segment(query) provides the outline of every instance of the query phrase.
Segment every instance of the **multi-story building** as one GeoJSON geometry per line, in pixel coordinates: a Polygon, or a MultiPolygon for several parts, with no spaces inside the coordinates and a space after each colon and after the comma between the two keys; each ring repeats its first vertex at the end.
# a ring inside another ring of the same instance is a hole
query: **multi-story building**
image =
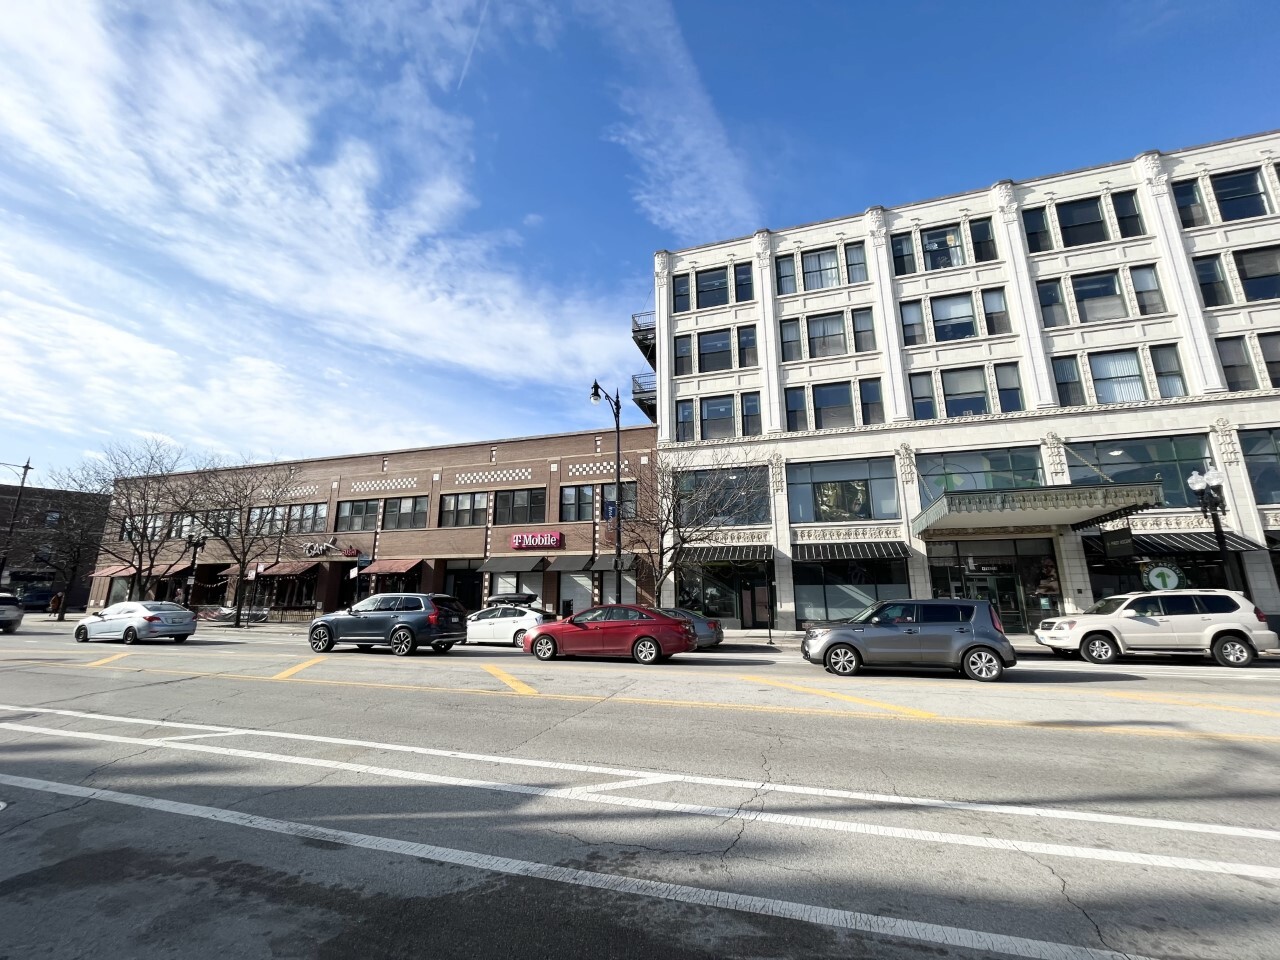
{"type": "Polygon", "coordinates": [[[734,470],[746,484],[769,484],[769,510],[738,514],[713,561],[682,573],[675,585],[682,599],[749,626],[772,622],[780,627],[851,614],[875,597],[964,595],[994,599],[1010,631],[1026,631],[1047,612],[1079,610],[1099,597],[1162,575],[1162,583],[1241,587],[1270,613],[1280,612],[1275,563],[1280,517],[1280,131],[1018,182],[1003,180],[986,189],[655,255],[655,312],[633,317],[633,335],[657,373],[634,378],[634,398],[657,421],[659,456],[678,454],[681,464],[734,470]],[[1213,464],[1224,473],[1226,562],[1186,478],[1213,464]]]}
{"type": "MultiPolygon", "coordinates": [[[[266,517],[270,549],[251,564],[245,582],[215,538],[207,537],[202,552],[189,552],[187,536],[227,521],[218,503],[205,516],[157,514],[146,522],[169,533],[146,573],[150,594],[164,600],[183,590],[184,599],[195,605],[231,603],[238,586],[253,605],[300,617],[345,606],[371,591],[421,591],[453,593],[470,609],[479,608],[491,593],[518,592],[535,594],[542,605],[560,612],[614,599],[616,585],[613,516],[634,522],[637,477],[643,476],[654,452],[654,427],[646,425],[621,428],[621,500],[615,493],[615,440],[612,429],[307,460],[279,465],[289,472],[279,502],[248,505],[234,522],[260,523],[266,517]]],[[[119,558],[131,556],[128,546],[116,543],[100,555],[91,604],[96,608],[125,598],[137,571],[119,558]]],[[[623,554],[622,600],[632,602],[652,596],[633,553],[623,554]]]]}
{"type": "Polygon", "coordinates": [[[10,591],[44,601],[55,593],[62,593],[69,608],[84,606],[89,596],[91,572],[101,538],[108,499],[106,495],[73,490],[0,484],[0,554],[6,558],[0,576],[0,592],[10,591]],[[11,535],[7,529],[11,520],[13,529],[11,535]]]}

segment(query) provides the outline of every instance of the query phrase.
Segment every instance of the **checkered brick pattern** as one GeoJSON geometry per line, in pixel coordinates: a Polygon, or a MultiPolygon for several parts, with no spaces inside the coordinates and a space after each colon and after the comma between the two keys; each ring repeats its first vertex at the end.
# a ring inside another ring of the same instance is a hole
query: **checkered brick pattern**
{"type": "Polygon", "coordinates": [[[418,485],[418,481],[416,477],[382,478],[372,480],[352,481],[350,488],[350,493],[383,492],[415,489],[418,485]]]}
{"type": "MultiPolygon", "coordinates": [[[[588,463],[570,464],[567,469],[567,476],[572,477],[606,476],[612,475],[614,471],[614,463],[610,461],[597,461],[588,463]]],[[[623,459],[621,469],[624,474],[630,474],[630,465],[629,460],[623,459]]]]}
{"type": "Polygon", "coordinates": [[[317,484],[309,484],[288,489],[285,493],[285,499],[297,499],[313,497],[318,494],[319,488],[317,484]]]}
{"type": "Polygon", "coordinates": [[[456,485],[500,483],[528,480],[532,480],[532,467],[522,467],[487,471],[477,471],[458,473],[455,477],[456,485]]]}

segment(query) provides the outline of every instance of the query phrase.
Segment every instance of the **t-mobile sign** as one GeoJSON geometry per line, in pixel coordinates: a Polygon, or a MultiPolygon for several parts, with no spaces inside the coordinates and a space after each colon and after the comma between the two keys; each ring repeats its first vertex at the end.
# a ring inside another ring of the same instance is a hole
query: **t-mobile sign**
{"type": "Polygon", "coordinates": [[[515,533],[510,535],[510,545],[512,549],[531,549],[562,548],[564,544],[563,532],[515,533]]]}

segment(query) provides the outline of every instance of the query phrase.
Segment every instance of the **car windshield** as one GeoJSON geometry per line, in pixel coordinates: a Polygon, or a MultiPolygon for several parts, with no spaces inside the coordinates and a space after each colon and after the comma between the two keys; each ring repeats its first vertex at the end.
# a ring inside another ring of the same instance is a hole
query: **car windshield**
{"type": "Polygon", "coordinates": [[[860,611],[852,617],[834,622],[863,623],[869,622],[872,617],[876,615],[883,605],[881,604],[871,604],[860,611]]]}
{"type": "Polygon", "coordinates": [[[1083,612],[1087,614],[1096,614],[1107,615],[1113,613],[1126,603],[1129,597],[1111,597],[1098,602],[1093,605],[1083,612]]]}
{"type": "Polygon", "coordinates": [[[168,602],[147,601],[140,604],[149,611],[186,611],[186,608],[174,603],[168,602]]]}

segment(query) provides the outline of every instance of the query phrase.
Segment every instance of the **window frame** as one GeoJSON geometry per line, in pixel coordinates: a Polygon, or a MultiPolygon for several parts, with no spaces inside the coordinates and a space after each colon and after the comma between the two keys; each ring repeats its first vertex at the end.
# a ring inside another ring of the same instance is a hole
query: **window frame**
{"type": "Polygon", "coordinates": [[[1258,302],[1280,298],[1280,245],[1267,245],[1267,246],[1238,249],[1231,251],[1246,302],[1258,302]],[[1273,273],[1250,274],[1245,268],[1250,259],[1270,256],[1274,261],[1273,273]]]}
{"type": "Polygon", "coordinates": [[[786,466],[787,505],[789,522],[793,524],[866,522],[901,519],[902,504],[898,489],[895,457],[848,458],[792,463],[786,466]]]}
{"type": "Polygon", "coordinates": [[[895,277],[912,275],[919,272],[916,263],[914,236],[911,231],[890,235],[890,250],[895,277]],[[901,247],[905,243],[905,250],[901,247]]]}
{"type": "Polygon", "coordinates": [[[862,425],[884,424],[885,420],[882,383],[879,377],[860,378],[857,382],[859,410],[862,425]],[[873,390],[874,396],[868,396],[873,390]]]}
{"type": "Polygon", "coordinates": [[[676,442],[689,442],[695,439],[696,422],[694,418],[695,414],[695,408],[693,399],[676,399],[675,404],[675,434],[674,438],[676,442]]]}
{"type": "Polygon", "coordinates": [[[488,491],[456,491],[449,493],[439,494],[440,505],[438,526],[442,528],[471,527],[486,526],[490,500],[488,491]],[[465,497],[466,506],[461,505],[465,497]]]}
{"type": "MultiPolygon", "coordinates": [[[[376,530],[381,512],[379,505],[380,501],[376,498],[356,500],[338,501],[334,532],[359,532],[376,530]],[[359,527],[354,523],[358,515],[360,522],[359,527]],[[343,507],[348,508],[344,517],[343,507]],[[360,505],[360,509],[357,513],[356,505],[360,505]]],[[[249,523],[253,523],[252,516],[249,523]]]]}
{"type": "Polygon", "coordinates": [[[1215,350],[1228,392],[1241,392],[1258,389],[1258,379],[1250,356],[1246,337],[1242,335],[1215,337],[1215,350]],[[1239,362],[1229,364],[1223,350],[1224,346],[1239,350],[1239,362]],[[1233,378],[1232,371],[1244,371],[1247,375],[1247,381],[1238,377],[1233,378]]]}
{"type": "Polygon", "coordinates": [[[786,417],[786,428],[788,432],[800,432],[809,430],[809,420],[807,406],[807,390],[802,387],[784,387],[784,405],[786,417]]]}
{"type": "Polygon", "coordinates": [[[1065,201],[1057,201],[1054,206],[1063,248],[1068,248],[1107,242],[1111,240],[1110,231],[1107,224],[1101,195],[1065,201]],[[1081,218],[1076,222],[1064,223],[1064,211],[1071,220],[1076,214],[1087,212],[1090,206],[1094,217],[1087,219],[1081,218]]]}
{"type": "Polygon", "coordinates": [[[673,337],[673,376],[686,376],[694,373],[693,348],[692,334],[683,334],[673,337]]]}
{"type": "Polygon", "coordinates": [[[536,487],[495,491],[493,495],[494,507],[493,526],[533,525],[546,523],[546,507],[547,491],[546,487],[536,487]],[[518,502],[524,494],[524,503],[518,502]]]}
{"type": "Polygon", "coordinates": [[[792,362],[804,360],[804,341],[801,320],[797,318],[788,318],[779,321],[780,351],[781,362],[792,362]],[[795,332],[793,338],[786,335],[791,332],[795,332]],[[794,349],[789,349],[790,345],[794,345],[794,349]],[[793,357],[787,354],[794,352],[793,357]]]}
{"type": "Polygon", "coordinates": [[[1087,406],[1089,402],[1081,372],[1078,356],[1073,354],[1050,358],[1055,385],[1055,393],[1059,406],[1087,406]],[[1075,374],[1072,379],[1062,378],[1061,373],[1068,370],[1068,364],[1070,373],[1075,374]],[[1064,397],[1064,392],[1078,395],[1078,399],[1064,397]]]}
{"type": "Polygon", "coordinates": [[[995,363],[992,371],[996,382],[997,401],[1001,412],[1019,412],[1025,409],[1018,361],[995,363]],[[1011,386],[1001,382],[1010,380],[1007,374],[1012,373],[1011,386]]]}
{"type": "Polygon", "coordinates": [[[1070,276],[1073,298],[1076,305],[1078,323],[1100,323],[1130,319],[1123,287],[1118,270],[1102,270],[1070,276]],[[1086,296],[1081,294],[1089,289],[1087,285],[1106,279],[1110,281],[1113,292],[1106,295],[1091,294],[1086,296]],[[1089,316],[1095,310],[1103,310],[1102,306],[1092,308],[1087,305],[1095,301],[1105,304],[1112,304],[1122,311],[1121,316],[1089,316]]]}
{"type": "Polygon", "coordinates": [[[858,307],[851,310],[851,325],[853,333],[853,353],[859,353],[871,352],[877,350],[873,308],[869,307],[858,307]]]}
{"type": "Polygon", "coordinates": [[[701,439],[726,439],[736,435],[734,394],[718,394],[699,398],[699,435],[701,439]],[[712,404],[718,409],[723,409],[727,403],[727,416],[707,417],[712,404]],[[710,423],[723,424],[710,433],[707,428],[710,423]]]}
{"type": "Polygon", "coordinates": [[[938,413],[934,378],[931,372],[909,373],[908,383],[912,406],[912,420],[929,420],[938,419],[938,413]],[[921,416],[921,408],[922,404],[928,404],[928,416],[921,416]],[[921,385],[927,387],[927,392],[920,389],[921,385]]]}
{"type": "Polygon", "coordinates": [[[1088,355],[1090,376],[1096,403],[1104,405],[1123,403],[1142,402],[1150,399],[1139,351],[1135,348],[1126,349],[1091,351],[1088,355]],[[1121,375],[1099,376],[1098,362],[1121,357],[1131,359],[1134,371],[1121,375]],[[1141,396],[1123,396],[1119,394],[1136,385],[1141,396]]]}
{"type": "Polygon", "coordinates": [[[1157,392],[1160,398],[1173,398],[1187,396],[1185,377],[1181,367],[1177,343],[1152,345],[1149,349],[1152,366],[1156,378],[1157,392]],[[1176,392],[1166,389],[1167,383],[1176,377],[1177,385],[1176,392]],[[1167,362],[1171,356],[1172,366],[1167,362]]]}
{"type": "Polygon", "coordinates": [[[716,330],[702,331],[697,334],[697,356],[698,370],[699,374],[728,371],[733,369],[733,349],[734,337],[731,328],[722,328],[716,330]],[[723,338],[723,349],[707,350],[704,345],[711,338],[723,338]],[[708,358],[717,358],[716,362],[722,365],[708,364],[708,358]]]}
{"type": "Polygon", "coordinates": [[[1054,250],[1053,238],[1049,225],[1047,206],[1034,207],[1025,208],[1021,211],[1023,230],[1029,253],[1033,254],[1054,250]],[[1029,218],[1039,218],[1039,229],[1033,229],[1029,218]]]}
{"type": "Polygon", "coordinates": [[[986,376],[986,372],[983,366],[962,367],[943,369],[941,373],[944,409],[948,418],[985,415],[991,412],[990,391],[986,376]],[[958,407],[968,399],[969,402],[980,394],[971,390],[967,392],[949,390],[948,379],[955,383],[955,379],[962,376],[969,378],[976,377],[981,386],[981,410],[970,410],[959,412],[953,412],[953,402],[958,407]]]}
{"type": "Polygon", "coordinates": [[[967,291],[962,293],[943,294],[930,297],[930,314],[932,322],[932,342],[937,343],[948,342],[980,336],[977,317],[975,313],[972,292],[967,291]],[[940,319],[935,306],[944,301],[958,303],[962,300],[968,303],[968,317],[946,318],[940,319]],[[967,328],[969,332],[952,335],[955,327],[967,328]]]}
{"type": "Polygon", "coordinates": [[[928,343],[924,314],[923,299],[899,301],[899,325],[903,346],[914,346],[928,343]],[[908,321],[907,312],[908,308],[918,312],[918,318],[908,321]],[[910,328],[913,332],[909,335],[910,328]],[[918,328],[918,334],[914,332],[918,328]]]}
{"type": "Polygon", "coordinates": [[[1261,166],[1236,170],[1213,173],[1208,176],[1218,210],[1220,220],[1225,223],[1271,215],[1271,206],[1268,199],[1263,171],[1261,166]],[[1223,198],[1219,191],[1219,181],[1229,178],[1238,178],[1252,175],[1254,192],[1223,198]],[[1255,200],[1258,209],[1252,212],[1234,212],[1242,200],[1246,201],[1255,200]],[[1229,204],[1234,215],[1227,216],[1228,208],[1223,204],[1229,204]]]}
{"type": "Polygon", "coordinates": [[[735,338],[737,349],[737,365],[739,369],[759,366],[758,343],[755,323],[736,327],[735,338]],[[749,343],[743,342],[749,337],[749,343]]]}
{"type": "Polygon", "coordinates": [[[694,285],[697,310],[712,309],[730,304],[729,274],[727,266],[720,266],[695,271],[694,285]],[[713,276],[717,274],[721,275],[717,281],[713,276]],[[704,277],[708,278],[704,287],[704,277]]]}
{"type": "Polygon", "coordinates": [[[1124,190],[1111,193],[1112,210],[1116,220],[1120,239],[1125,239],[1143,236],[1147,233],[1142,215],[1141,207],[1138,201],[1136,190],[1124,190]],[[1132,212],[1126,212],[1122,213],[1120,203],[1122,198],[1127,198],[1127,202],[1131,204],[1132,212]]]}
{"type": "Polygon", "coordinates": [[[832,288],[840,285],[839,251],[835,245],[801,252],[801,265],[805,292],[832,288]],[[819,262],[811,269],[810,258],[825,258],[829,255],[830,263],[819,262]],[[815,282],[810,284],[813,277],[815,282]]]}
{"type": "Polygon", "coordinates": [[[848,355],[846,320],[843,312],[806,316],[805,321],[806,344],[809,360],[848,355]],[[838,328],[815,336],[814,331],[814,324],[819,324],[819,329],[833,327],[838,328]]]}
{"type": "Polygon", "coordinates": [[[835,429],[852,427],[857,425],[851,381],[845,380],[810,384],[813,414],[813,426],[815,430],[835,429]],[[834,396],[844,399],[839,403],[819,403],[819,390],[825,399],[834,396]],[[824,422],[830,418],[837,422],[824,422]]]}
{"type": "Polygon", "coordinates": [[[595,484],[571,484],[559,486],[559,519],[560,523],[588,522],[595,519],[595,484]],[[571,495],[566,500],[566,494],[571,495]]]}
{"type": "Polygon", "coordinates": [[[760,391],[750,391],[742,393],[739,397],[739,403],[741,412],[742,436],[762,436],[762,413],[760,403],[760,391]],[[749,404],[755,408],[752,412],[748,411],[749,404]]]}
{"type": "Polygon", "coordinates": [[[783,254],[775,257],[774,263],[776,292],[778,296],[792,295],[797,292],[796,266],[793,254],[783,254]]]}
{"type": "Polygon", "coordinates": [[[1042,329],[1052,329],[1070,325],[1070,315],[1066,300],[1063,293],[1062,277],[1044,279],[1036,281],[1037,300],[1042,329]],[[1057,302],[1045,303],[1045,292],[1052,290],[1057,302]],[[1051,317],[1055,318],[1060,317],[1060,321],[1056,319],[1050,320],[1051,317]]]}
{"type": "Polygon", "coordinates": [[[429,526],[429,496],[390,497],[383,499],[383,509],[382,530],[425,529],[429,526]],[[401,523],[401,517],[408,517],[408,523],[401,523]],[[410,504],[407,512],[402,509],[405,503],[410,504]],[[396,504],[394,518],[391,510],[392,504],[396,504]]]}
{"type": "Polygon", "coordinates": [[[869,274],[867,266],[865,243],[863,240],[844,243],[845,267],[848,284],[869,282],[869,274]],[[859,259],[854,259],[849,256],[855,250],[858,255],[859,259]]]}
{"type": "Polygon", "coordinates": [[[920,230],[923,264],[925,272],[963,267],[967,265],[961,223],[957,222],[920,230]],[[942,241],[953,239],[954,242],[945,242],[940,249],[938,235],[942,235],[942,241]],[[932,242],[934,249],[929,249],[932,242]]]}
{"type": "Polygon", "coordinates": [[[1210,220],[1198,176],[1185,179],[1170,183],[1171,194],[1183,229],[1191,229],[1208,225],[1210,220]],[[1184,196],[1189,189],[1194,196],[1184,196]]]}
{"type": "Polygon", "coordinates": [[[677,314],[690,312],[692,303],[690,287],[690,278],[687,272],[672,275],[672,290],[671,313],[677,314]]]}
{"type": "Polygon", "coordinates": [[[993,262],[1000,259],[991,217],[969,219],[968,224],[970,241],[973,251],[975,263],[993,262]],[[987,235],[983,238],[979,238],[974,229],[982,224],[987,235]]]}
{"type": "Polygon", "coordinates": [[[752,262],[748,260],[743,262],[734,262],[733,267],[733,286],[735,303],[754,302],[754,275],[752,262]]]}
{"type": "Polygon", "coordinates": [[[1221,255],[1216,253],[1191,258],[1203,307],[1208,308],[1230,305],[1233,303],[1230,287],[1227,281],[1221,255]],[[1216,277],[1206,281],[1202,267],[1211,266],[1216,277]],[[1213,291],[1213,303],[1206,294],[1207,288],[1213,291]]]}
{"type": "Polygon", "coordinates": [[[1013,333],[1004,286],[983,288],[979,293],[979,300],[982,306],[983,326],[987,336],[1003,335],[1013,333]],[[993,294],[999,297],[1001,306],[999,310],[988,310],[988,294],[993,294]]]}
{"type": "Polygon", "coordinates": [[[1151,316],[1168,312],[1159,280],[1159,275],[1156,263],[1133,265],[1129,267],[1130,279],[1137,303],[1140,316],[1151,316]],[[1139,273],[1150,273],[1152,287],[1145,289],[1139,287],[1139,273]]]}

